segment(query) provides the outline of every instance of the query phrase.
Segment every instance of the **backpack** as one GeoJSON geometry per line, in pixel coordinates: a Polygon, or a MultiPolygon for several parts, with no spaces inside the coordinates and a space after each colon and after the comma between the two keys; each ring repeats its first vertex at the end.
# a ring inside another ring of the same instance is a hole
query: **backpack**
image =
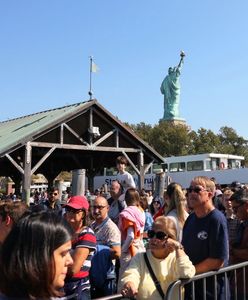
{"type": "Polygon", "coordinates": [[[93,295],[95,290],[97,292],[101,291],[105,295],[111,295],[116,293],[116,278],[115,267],[110,256],[110,250],[108,246],[102,245],[97,245],[97,248],[91,262],[90,276],[91,288],[93,295]]]}

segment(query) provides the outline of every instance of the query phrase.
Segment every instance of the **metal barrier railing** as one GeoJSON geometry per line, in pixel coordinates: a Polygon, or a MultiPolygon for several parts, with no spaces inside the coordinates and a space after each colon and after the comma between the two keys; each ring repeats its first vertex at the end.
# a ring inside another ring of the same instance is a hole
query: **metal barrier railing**
{"type": "Polygon", "coordinates": [[[122,294],[114,294],[116,295],[112,295],[98,298],[94,298],[94,300],[108,300],[117,299],[115,300],[124,299],[129,299],[124,297],[123,298],[122,294]]]}
{"type": "MultiPolygon", "coordinates": [[[[221,270],[208,272],[197,275],[190,279],[180,279],[170,284],[167,290],[164,300],[175,300],[173,299],[183,300],[184,298],[182,292],[183,288],[186,284],[191,286],[192,296],[191,300],[200,300],[195,298],[195,282],[202,280],[203,284],[203,292],[204,298],[201,300],[206,300],[206,293],[207,287],[206,282],[207,278],[214,278],[214,291],[213,289],[214,299],[218,300],[217,299],[217,276],[222,274],[224,278],[225,295],[228,295],[229,285],[229,277],[232,272],[234,283],[234,289],[232,297],[233,300],[240,300],[247,299],[248,297],[246,293],[246,286],[248,283],[246,279],[245,272],[248,268],[248,261],[241,263],[219,269],[221,270]],[[242,269],[242,278],[243,282],[242,291],[237,291],[237,270],[242,269]],[[244,295],[243,299],[238,298],[238,292],[240,292],[244,295]]],[[[95,300],[128,299],[122,296],[122,294],[117,294],[94,299],[95,300]]]]}
{"type": "Polygon", "coordinates": [[[215,299],[217,300],[217,276],[222,274],[224,278],[224,288],[226,299],[229,299],[229,277],[231,273],[234,281],[234,289],[232,295],[232,300],[244,300],[238,297],[238,294],[241,292],[245,299],[247,299],[248,295],[246,295],[246,287],[247,283],[245,274],[245,270],[248,270],[248,261],[241,263],[219,269],[221,270],[208,272],[197,275],[190,279],[180,279],[170,284],[168,288],[165,296],[165,300],[170,300],[174,299],[176,293],[178,300],[183,300],[182,292],[182,288],[186,285],[190,284],[191,288],[192,300],[197,300],[195,294],[195,282],[202,280],[202,284],[203,288],[202,292],[204,298],[201,300],[206,300],[206,289],[207,291],[206,282],[206,278],[213,278],[214,282],[214,290],[212,291],[215,299]],[[237,270],[242,268],[242,278],[243,282],[242,291],[238,291],[237,286],[237,270]]]}
{"type": "Polygon", "coordinates": [[[74,293],[74,294],[67,296],[61,297],[58,299],[63,300],[73,300],[77,299],[78,295],[79,294],[74,293]]]}

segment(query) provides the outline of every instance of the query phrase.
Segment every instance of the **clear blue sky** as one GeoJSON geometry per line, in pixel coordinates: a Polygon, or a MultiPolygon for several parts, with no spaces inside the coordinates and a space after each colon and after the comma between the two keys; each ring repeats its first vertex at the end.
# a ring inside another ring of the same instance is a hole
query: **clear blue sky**
{"type": "Polygon", "coordinates": [[[180,114],[195,131],[201,127],[218,132],[221,126],[233,127],[239,135],[248,138],[247,120],[248,102],[247,95],[248,73],[248,1],[214,0],[199,1],[195,0],[180,1],[158,0],[151,1],[137,0],[0,0],[0,98],[1,108],[0,121],[74,103],[88,100],[89,80],[89,56],[92,54],[101,71],[93,75],[93,85],[94,95],[99,102],[114,115],[124,122],[156,124],[163,115],[163,97],[160,93],[160,84],[167,73],[168,67],[178,64],[180,50],[184,50],[186,55],[181,77],[181,97],[180,114]]]}

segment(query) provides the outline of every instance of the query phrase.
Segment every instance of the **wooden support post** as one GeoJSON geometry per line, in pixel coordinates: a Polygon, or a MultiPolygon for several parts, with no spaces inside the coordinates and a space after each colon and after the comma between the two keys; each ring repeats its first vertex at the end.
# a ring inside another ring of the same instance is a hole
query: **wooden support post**
{"type": "Polygon", "coordinates": [[[30,198],[30,194],[31,176],[31,172],[32,154],[32,148],[29,141],[25,146],[25,153],[24,166],[23,185],[23,191],[22,197],[26,202],[28,206],[29,204],[30,198]]]}
{"type": "Polygon", "coordinates": [[[165,186],[165,173],[163,172],[156,174],[155,183],[155,195],[161,197],[159,198],[163,199],[163,197],[165,186]]]}
{"type": "Polygon", "coordinates": [[[84,169],[77,169],[72,171],[72,196],[79,195],[83,196],[85,193],[85,176],[86,170],[84,169]]]}
{"type": "Polygon", "coordinates": [[[144,156],[143,152],[139,152],[139,172],[140,170],[139,179],[139,189],[142,190],[144,188],[145,176],[144,158],[144,156]]]}

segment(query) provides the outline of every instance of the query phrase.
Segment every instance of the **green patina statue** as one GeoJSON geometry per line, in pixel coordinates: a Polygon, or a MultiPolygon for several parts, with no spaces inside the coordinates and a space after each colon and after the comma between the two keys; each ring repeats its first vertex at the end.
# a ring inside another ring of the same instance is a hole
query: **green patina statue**
{"type": "Polygon", "coordinates": [[[181,51],[180,56],[181,58],[179,63],[178,66],[174,67],[170,67],[168,71],[168,74],[163,81],[160,88],[161,92],[164,96],[164,113],[163,120],[171,120],[180,119],[179,111],[180,95],[180,87],[179,78],[184,60],[185,55],[183,51],[181,51]]]}

